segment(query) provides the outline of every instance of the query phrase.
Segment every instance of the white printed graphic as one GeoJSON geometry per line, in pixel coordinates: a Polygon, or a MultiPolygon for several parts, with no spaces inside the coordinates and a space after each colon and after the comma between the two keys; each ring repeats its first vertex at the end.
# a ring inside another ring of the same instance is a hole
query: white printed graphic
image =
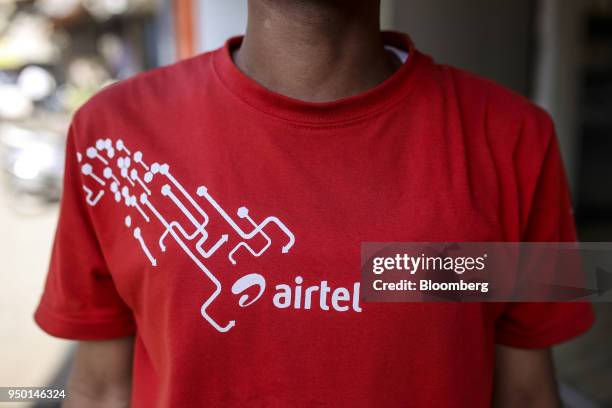
{"type": "Polygon", "coordinates": [[[249,288],[255,286],[259,286],[259,290],[258,294],[254,298],[249,301],[249,296],[246,294],[242,296],[239,301],[239,305],[242,307],[246,307],[252,304],[258,300],[263,294],[265,290],[266,284],[265,278],[261,274],[252,273],[241,278],[235,282],[231,289],[233,294],[239,294],[245,292],[249,288]]]}
{"type": "MultiPolygon", "coordinates": [[[[286,255],[295,243],[294,233],[277,217],[271,215],[259,223],[250,216],[247,207],[240,207],[237,211],[237,217],[246,220],[253,228],[249,231],[243,230],[212,196],[205,186],[197,187],[196,194],[198,200],[203,199],[215,209],[214,215],[206,213],[197,201],[172,174],[168,163],[146,162],[141,151],[131,151],[122,140],[98,139],[94,145],[85,149],[85,154],[77,153],[77,157],[85,183],[92,182],[83,186],[87,204],[93,207],[99,204],[106,191],[111,198],[111,202],[124,205],[134,216],[126,215],[122,224],[131,231],[132,238],[137,241],[144,255],[153,268],[159,264],[155,249],[165,253],[168,248],[166,240],[172,238],[185,253],[215,286],[213,293],[201,305],[201,316],[219,332],[226,332],[236,325],[235,319],[220,324],[206,311],[222,291],[222,285],[216,276],[203,263],[230,241],[230,237],[240,240],[228,253],[228,264],[236,266],[238,253],[243,252],[257,258],[273,247],[273,240],[264,230],[275,225],[287,238],[279,250],[286,255]],[[160,212],[155,204],[169,201],[184,215],[191,225],[185,226],[160,212]],[[156,222],[164,229],[156,243],[146,242],[138,223],[156,222]],[[207,229],[211,216],[220,217],[227,226],[227,231],[211,241],[207,229]],[[266,243],[262,248],[254,249],[248,241],[260,236],[266,243]],[[152,181],[161,181],[162,186],[156,190],[152,187],[152,181]],[[195,251],[187,244],[195,241],[195,251]]],[[[237,280],[231,288],[233,294],[238,295],[255,286],[260,289],[252,299],[246,293],[239,298],[239,307],[246,307],[254,303],[262,296],[266,286],[264,277],[254,272],[237,280]]]]}

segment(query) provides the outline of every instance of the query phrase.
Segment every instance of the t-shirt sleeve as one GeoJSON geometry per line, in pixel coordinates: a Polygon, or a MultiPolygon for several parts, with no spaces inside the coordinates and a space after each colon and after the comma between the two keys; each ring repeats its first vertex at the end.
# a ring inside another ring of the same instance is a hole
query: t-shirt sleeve
{"type": "Polygon", "coordinates": [[[133,315],[118,293],[106,263],[92,223],[86,199],[82,174],[80,168],[74,121],[68,133],[66,152],[64,180],[59,219],[52,249],[50,264],[43,294],[34,316],[36,323],[46,332],[57,337],[84,340],[100,340],[132,335],[135,331],[133,315]]]}
{"type": "MultiPolygon", "coordinates": [[[[576,232],[568,184],[552,122],[546,114],[544,120],[532,131],[543,131],[549,134],[544,152],[544,159],[540,160],[538,176],[529,196],[529,210],[525,212],[521,242],[576,242],[576,232]]],[[[581,302],[525,302],[523,303],[508,303],[497,321],[495,335],[497,343],[520,348],[545,348],[568,340],[586,332],[592,325],[594,318],[591,303],[581,302]]],[[[530,151],[534,146],[525,146],[530,151]]]]}

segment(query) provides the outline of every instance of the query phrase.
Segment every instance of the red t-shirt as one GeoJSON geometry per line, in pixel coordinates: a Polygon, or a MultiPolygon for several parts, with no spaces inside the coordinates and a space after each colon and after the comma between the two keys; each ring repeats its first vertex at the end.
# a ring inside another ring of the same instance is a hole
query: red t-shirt
{"type": "Polygon", "coordinates": [[[576,239],[568,193],[553,126],[548,115],[522,97],[461,70],[442,65],[416,50],[405,35],[386,33],[386,43],[410,51],[410,58],[392,77],[368,92],[331,103],[307,103],[271,93],[240,72],[232,63],[229,50],[241,43],[239,37],[229,41],[224,48],[138,76],[101,91],[75,115],[68,137],[64,195],[47,283],[35,319],[51,335],[76,339],[107,339],[135,334],[132,402],[134,407],[255,406],[291,407],[330,406],[384,406],[489,407],[492,394],[495,343],[525,348],[547,347],[582,333],[592,322],[591,306],[581,303],[365,303],[359,299],[360,242],[515,241],[563,241],[576,239]]]}

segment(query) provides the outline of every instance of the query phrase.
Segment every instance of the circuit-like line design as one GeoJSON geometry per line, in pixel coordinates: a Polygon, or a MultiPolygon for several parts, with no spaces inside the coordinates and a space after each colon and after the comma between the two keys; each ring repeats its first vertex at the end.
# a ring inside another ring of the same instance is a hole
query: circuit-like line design
{"type": "MultiPolygon", "coordinates": [[[[207,250],[203,247],[209,239],[209,233],[206,228],[212,216],[205,212],[194,198],[173,175],[168,164],[155,162],[148,164],[144,161],[142,152],[129,150],[121,139],[114,141],[108,138],[97,140],[94,146],[90,146],[85,150],[85,154],[77,153],[77,157],[84,182],[92,181],[89,185],[83,185],[86,203],[93,207],[97,206],[107,194],[117,203],[136,211],[140,220],[146,224],[156,220],[164,228],[156,245],[162,253],[167,251],[166,238],[171,237],[213,284],[215,288],[213,292],[201,305],[201,316],[219,332],[226,332],[236,325],[235,319],[220,325],[206,310],[222,292],[222,285],[215,275],[207,268],[204,262],[230,241],[230,235],[237,236],[240,241],[228,253],[228,259],[231,265],[237,265],[235,255],[243,247],[252,257],[260,257],[272,246],[273,241],[265,231],[272,223],[288,238],[281,248],[281,253],[288,253],[295,243],[295,236],[291,231],[278,217],[270,216],[258,223],[249,215],[249,210],[244,206],[239,208],[236,214],[239,218],[247,220],[252,227],[250,231],[244,231],[211,195],[205,186],[198,187],[195,194],[209,203],[228,226],[227,232],[221,235],[207,250]],[[170,220],[158,211],[153,202],[162,199],[170,200],[179,211],[184,215],[192,226],[186,227],[176,220],[170,220]],[[257,236],[262,237],[267,244],[255,251],[248,241],[257,236]],[[160,190],[155,192],[151,186],[152,181],[160,179],[164,182],[160,190]],[[194,252],[187,243],[196,240],[194,252]],[[195,215],[188,207],[195,209],[195,215]]],[[[140,228],[129,214],[124,220],[125,227],[132,230],[132,236],[137,240],[142,251],[152,266],[157,267],[158,261],[151,246],[145,241],[140,228]]],[[[262,291],[266,283],[257,281],[262,291]]]]}

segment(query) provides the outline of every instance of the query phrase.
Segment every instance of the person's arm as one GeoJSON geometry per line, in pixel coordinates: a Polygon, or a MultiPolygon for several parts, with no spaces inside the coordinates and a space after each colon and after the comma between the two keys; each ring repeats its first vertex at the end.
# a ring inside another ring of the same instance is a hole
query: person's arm
{"type": "Polygon", "coordinates": [[[494,408],[560,408],[561,404],[554,374],[554,369],[550,349],[521,349],[499,345],[496,347],[494,389],[494,408]]]}
{"type": "Polygon", "coordinates": [[[133,336],[113,340],[93,341],[79,341],[67,387],[67,398],[64,404],[64,408],[80,407],[91,408],[112,408],[129,407],[131,394],[133,347],[133,336]]]}

